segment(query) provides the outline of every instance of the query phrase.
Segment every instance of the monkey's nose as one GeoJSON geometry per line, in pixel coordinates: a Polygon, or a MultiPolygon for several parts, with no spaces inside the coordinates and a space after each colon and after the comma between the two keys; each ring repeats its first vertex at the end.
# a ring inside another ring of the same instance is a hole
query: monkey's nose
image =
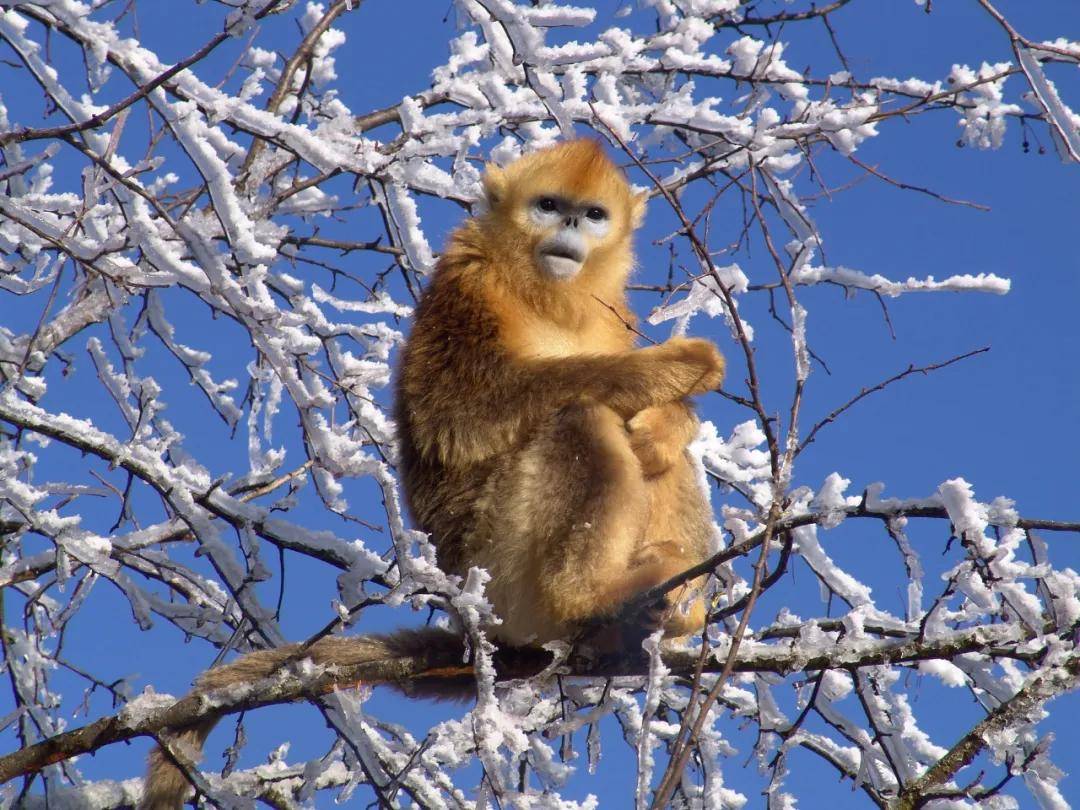
{"type": "Polygon", "coordinates": [[[569,227],[578,228],[578,221],[579,221],[577,217],[568,217],[566,220],[565,225],[569,227]]]}

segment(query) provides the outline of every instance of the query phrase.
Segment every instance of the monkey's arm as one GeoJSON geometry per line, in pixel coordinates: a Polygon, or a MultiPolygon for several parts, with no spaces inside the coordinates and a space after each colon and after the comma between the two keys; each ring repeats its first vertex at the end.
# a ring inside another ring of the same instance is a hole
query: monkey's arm
{"type": "Polygon", "coordinates": [[[553,358],[523,358],[511,356],[492,340],[474,340],[468,351],[442,352],[438,362],[407,363],[399,396],[399,416],[421,455],[437,457],[442,464],[459,467],[480,463],[517,445],[533,425],[568,404],[587,399],[608,405],[626,421],[648,407],[681,401],[687,396],[715,389],[722,381],[725,361],[715,346],[706,340],[677,338],[657,346],[611,354],[575,355],[553,358]]]}
{"type": "Polygon", "coordinates": [[[419,306],[413,331],[403,357],[397,400],[400,436],[424,458],[457,468],[483,463],[517,445],[534,424],[565,405],[586,398],[606,404],[627,420],[646,407],[675,401],[716,388],[723,379],[724,359],[712,343],[699,339],[676,338],[657,346],[608,354],[577,354],[555,357],[529,357],[515,354],[507,345],[501,323],[487,297],[475,291],[461,274],[437,273],[419,306]]]}
{"type": "Polygon", "coordinates": [[[699,339],[676,338],[659,345],[611,355],[582,355],[529,361],[519,364],[516,373],[529,379],[521,388],[527,391],[534,402],[538,400],[548,408],[585,397],[604,403],[628,420],[646,408],[679,402],[688,396],[714,390],[722,383],[725,365],[723,357],[712,343],[699,339]]]}

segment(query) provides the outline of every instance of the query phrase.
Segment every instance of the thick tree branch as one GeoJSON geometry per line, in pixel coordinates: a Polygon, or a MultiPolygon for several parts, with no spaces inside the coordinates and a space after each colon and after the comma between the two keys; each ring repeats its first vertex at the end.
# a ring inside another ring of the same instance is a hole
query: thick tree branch
{"type": "MultiPolygon", "coordinates": [[[[476,680],[472,665],[462,664],[460,650],[451,645],[433,646],[423,653],[326,668],[311,674],[285,669],[238,695],[235,689],[195,693],[158,708],[145,707],[138,700],[124,711],[0,757],[0,783],[77,755],[88,753],[106,745],[191,725],[203,718],[249,710],[273,704],[316,699],[332,691],[363,685],[389,684],[406,691],[441,685],[444,689],[457,683],[464,691],[476,680]]],[[[722,647],[704,666],[704,672],[765,672],[785,674],[832,669],[850,669],[887,663],[904,664],[974,653],[1007,657],[1017,654],[1015,648],[1026,640],[1014,626],[999,625],[958,632],[936,639],[838,641],[827,653],[792,649],[786,644],[756,645],[728,660],[722,647]]],[[[641,677],[646,674],[645,663],[622,659],[602,664],[586,658],[570,658],[563,674],[585,677],[641,677]]],[[[548,655],[538,650],[502,650],[498,662],[500,679],[510,680],[534,676],[548,665],[548,655]]],[[[674,675],[692,675],[700,657],[694,652],[668,652],[663,659],[674,675]]],[[[1024,656],[1038,652],[1025,649],[1024,656]]]]}

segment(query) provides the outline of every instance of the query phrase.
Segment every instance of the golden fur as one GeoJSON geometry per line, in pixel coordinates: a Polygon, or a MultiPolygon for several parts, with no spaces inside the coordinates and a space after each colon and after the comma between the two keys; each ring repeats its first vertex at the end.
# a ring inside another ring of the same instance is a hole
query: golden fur
{"type": "MultiPolygon", "coordinates": [[[[613,613],[629,597],[700,561],[706,555],[712,516],[684,453],[697,425],[685,397],[715,388],[723,377],[723,358],[710,342],[676,338],[655,347],[634,349],[624,285],[633,263],[631,236],[643,216],[643,203],[596,143],[582,139],[537,152],[502,169],[489,167],[485,179],[489,211],[464,223],[451,237],[421,303],[403,359],[397,398],[402,477],[417,524],[431,534],[444,569],[463,575],[471,565],[485,567],[492,576],[487,591],[503,623],[491,629],[501,640],[520,645],[563,637],[585,620],[613,613]],[[529,218],[529,206],[547,195],[606,208],[611,226],[603,238],[590,240],[587,257],[574,278],[554,280],[536,265],[536,248],[545,233],[529,218]]],[[[699,597],[684,611],[674,611],[666,628],[677,636],[698,628],[704,619],[699,597]]]]}

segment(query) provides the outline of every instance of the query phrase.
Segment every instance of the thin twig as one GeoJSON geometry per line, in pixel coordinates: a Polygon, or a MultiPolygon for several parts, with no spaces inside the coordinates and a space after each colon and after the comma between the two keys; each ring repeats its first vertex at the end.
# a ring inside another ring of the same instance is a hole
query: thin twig
{"type": "Polygon", "coordinates": [[[865,163],[852,154],[846,155],[850,161],[872,175],[902,190],[915,191],[929,196],[945,203],[973,208],[984,212],[992,210],[989,206],[969,201],[946,196],[927,188],[897,180],[885,174],[874,166],[865,163]]]}
{"type": "Polygon", "coordinates": [[[988,345],[950,358],[940,362],[917,367],[913,363],[906,369],[868,388],[864,388],[843,404],[837,407],[813,426],[798,448],[797,453],[800,453],[815,440],[816,435],[825,427],[833,422],[842,414],[851,408],[864,398],[881,391],[893,384],[909,376],[916,374],[922,374],[926,375],[934,371],[944,368],[964,360],[991,351],[988,345]]]}

